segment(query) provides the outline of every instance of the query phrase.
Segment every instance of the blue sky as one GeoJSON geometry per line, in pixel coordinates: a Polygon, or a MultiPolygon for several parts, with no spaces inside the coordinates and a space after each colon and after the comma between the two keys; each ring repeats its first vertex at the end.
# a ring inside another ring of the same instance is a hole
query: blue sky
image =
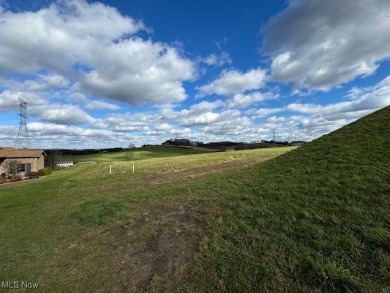
{"type": "Polygon", "coordinates": [[[390,104],[390,7],[387,0],[326,1],[314,0],[270,1],[192,1],[188,0],[106,1],[43,1],[0,0],[0,146],[14,146],[18,125],[18,96],[28,102],[29,121],[28,126],[34,148],[94,148],[161,143],[167,139],[180,137],[204,142],[225,140],[244,141],[257,141],[271,138],[274,130],[278,140],[312,140],[390,104]]]}

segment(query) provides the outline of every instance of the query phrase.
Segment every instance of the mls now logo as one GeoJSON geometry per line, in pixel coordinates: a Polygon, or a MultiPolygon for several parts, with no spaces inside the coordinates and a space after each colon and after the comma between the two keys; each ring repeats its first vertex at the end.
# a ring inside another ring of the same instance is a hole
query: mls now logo
{"type": "Polygon", "coordinates": [[[39,284],[40,283],[35,282],[23,281],[2,281],[1,284],[1,288],[4,289],[17,289],[21,288],[26,289],[34,289],[38,288],[39,284]]]}

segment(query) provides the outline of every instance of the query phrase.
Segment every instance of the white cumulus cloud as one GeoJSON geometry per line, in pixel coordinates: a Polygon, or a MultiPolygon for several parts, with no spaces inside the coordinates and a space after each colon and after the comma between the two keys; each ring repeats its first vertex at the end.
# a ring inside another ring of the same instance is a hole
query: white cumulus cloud
{"type": "Polygon", "coordinates": [[[246,72],[241,72],[237,70],[224,70],[217,79],[206,85],[199,87],[200,94],[205,95],[215,94],[223,96],[228,96],[232,95],[246,92],[246,91],[259,89],[264,86],[264,83],[267,75],[265,70],[260,68],[256,69],[252,69],[246,72]]]}
{"type": "Polygon", "coordinates": [[[33,75],[45,81],[45,85],[54,86],[72,86],[72,90],[86,94],[120,101],[135,105],[147,103],[157,104],[183,101],[187,96],[182,82],[194,79],[194,66],[193,62],[181,56],[179,50],[172,46],[143,39],[135,35],[142,30],[147,30],[142,22],[120,14],[116,9],[100,3],[89,3],[83,0],[61,0],[35,12],[13,12],[3,9],[0,13],[0,75],[23,74],[33,75]],[[47,72],[48,76],[42,78],[47,72]]]}
{"type": "Polygon", "coordinates": [[[100,101],[94,100],[96,101],[91,101],[87,103],[85,107],[88,109],[93,110],[116,110],[120,109],[120,107],[116,105],[102,101],[100,101]]]}
{"type": "Polygon", "coordinates": [[[50,105],[50,107],[35,109],[36,113],[32,113],[32,115],[41,117],[42,121],[53,123],[67,125],[79,125],[92,123],[95,119],[78,107],[74,105],[50,105]]]}
{"type": "Polygon", "coordinates": [[[325,1],[319,0],[292,0],[286,9],[272,18],[262,29],[263,39],[262,52],[271,58],[271,80],[286,83],[293,83],[296,90],[306,89],[311,90],[326,90],[354,79],[359,76],[366,76],[375,72],[379,65],[380,61],[390,57],[390,6],[388,0],[359,0],[349,1],[329,0],[325,1]]]}
{"type": "Polygon", "coordinates": [[[231,64],[232,62],[227,52],[223,52],[220,54],[219,55],[214,53],[207,56],[203,58],[199,58],[198,62],[203,63],[210,66],[215,66],[219,67],[227,64],[231,64]]]}

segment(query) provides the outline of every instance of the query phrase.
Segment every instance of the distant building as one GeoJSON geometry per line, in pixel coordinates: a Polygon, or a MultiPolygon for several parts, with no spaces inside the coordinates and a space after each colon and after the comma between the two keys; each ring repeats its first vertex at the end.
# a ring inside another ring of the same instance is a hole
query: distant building
{"type": "Polygon", "coordinates": [[[9,147],[4,148],[0,148],[0,174],[8,175],[11,173],[15,173],[19,175],[27,174],[32,172],[36,172],[44,167],[44,162],[46,154],[43,150],[29,149],[17,149],[9,147]]]}
{"type": "Polygon", "coordinates": [[[307,143],[306,141],[293,141],[289,144],[292,146],[299,146],[303,145],[307,143]]]}
{"type": "Polygon", "coordinates": [[[63,162],[59,162],[55,165],[59,168],[66,168],[74,166],[74,162],[72,161],[67,161],[63,162]]]}

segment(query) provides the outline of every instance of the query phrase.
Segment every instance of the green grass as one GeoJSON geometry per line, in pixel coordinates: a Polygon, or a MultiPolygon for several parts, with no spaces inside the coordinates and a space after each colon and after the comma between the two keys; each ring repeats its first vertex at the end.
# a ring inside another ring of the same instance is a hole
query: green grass
{"type": "Polygon", "coordinates": [[[83,225],[102,225],[112,223],[117,216],[123,209],[123,204],[117,201],[111,199],[103,198],[95,199],[91,201],[86,202],[82,204],[72,213],[72,217],[77,220],[77,222],[83,225]]]}
{"type": "MultiPolygon", "coordinates": [[[[173,149],[164,153],[165,157],[140,160],[135,162],[135,173],[131,172],[132,162],[113,161],[100,163],[90,162],[80,163],[78,167],[54,172],[48,177],[38,180],[0,186],[0,251],[5,252],[0,259],[3,280],[31,280],[40,283],[41,290],[48,292],[95,292],[100,290],[109,291],[115,288],[120,291],[124,290],[119,279],[126,252],[118,252],[119,248],[123,249],[135,241],[139,243],[151,241],[157,237],[163,237],[172,227],[168,225],[162,229],[152,224],[160,220],[140,225],[136,224],[157,204],[167,204],[164,215],[174,214],[178,199],[185,202],[177,207],[185,206],[187,219],[168,220],[179,226],[184,222],[191,222],[191,217],[195,217],[199,210],[207,210],[196,199],[186,195],[182,188],[189,188],[196,183],[196,177],[204,172],[211,172],[213,168],[232,167],[228,164],[239,162],[250,163],[270,159],[293,148],[278,148],[220,153],[210,153],[182,156],[184,150],[177,149],[179,156],[173,157],[173,149]],[[109,165],[113,166],[113,173],[109,175],[109,165]],[[122,173],[122,165],[127,166],[126,173],[122,173]],[[137,225],[137,229],[130,228],[132,223],[137,225]],[[187,170],[195,173],[183,175],[187,170]],[[118,277],[112,276],[113,272],[118,272],[118,277]]],[[[198,233],[201,239],[204,235],[194,227],[187,231],[186,238],[191,239],[198,233]]],[[[213,214],[214,208],[209,213],[213,214]]]]}
{"type": "Polygon", "coordinates": [[[47,178],[0,187],[0,251],[4,252],[0,259],[1,277],[7,280],[25,280],[38,281],[42,291],[51,292],[137,292],[142,291],[221,292],[389,292],[390,276],[390,174],[390,106],[298,149],[283,148],[144,159],[135,162],[136,173],[129,172],[133,162],[107,160],[97,164],[92,162],[79,164],[77,168],[55,172],[47,178]],[[114,165],[113,174],[108,174],[109,164],[114,165]],[[126,173],[120,173],[123,165],[127,166],[126,173]]]}
{"type": "Polygon", "coordinates": [[[94,161],[98,163],[107,162],[123,162],[130,161],[126,158],[126,154],[130,152],[134,154],[134,159],[136,160],[156,158],[170,157],[174,157],[184,155],[190,155],[207,153],[214,152],[213,150],[202,148],[187,149],[168,146],[145,146],[145,147],[132,150],[128,150],[117,152],[112,152],[102,153],[83,155],[65,155],[61,156],[61,160],[67,161],[72,160],[76,162],[85,162],[94,161]]]}
{"type": "Polygon", "coordinates": [[[296,150],[260,165],[252,166],[244,172],[236,172],[226,175],[224,182],[220,182],[212,196],[223,197],[227,208],[213,225],[212,233],[202,243],[201,250],[197,257],[197,264],[190,279],[182,288],[193,291],[270,292],[389,292],[390,287],[390,157],[389,153],[390,139],[390,106],[380,111],[296,150]],[[226,186],[234,177],[234,185],[226,186]],[[221,192],[222,188],[230,192],[221,192]]]}

